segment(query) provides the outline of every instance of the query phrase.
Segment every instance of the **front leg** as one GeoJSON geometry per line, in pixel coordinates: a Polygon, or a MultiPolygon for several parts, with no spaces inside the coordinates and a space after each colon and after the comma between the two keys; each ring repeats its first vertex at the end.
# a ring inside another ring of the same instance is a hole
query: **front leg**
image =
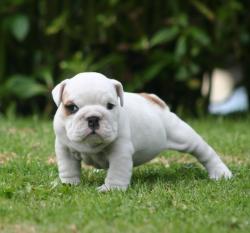
{"type": "Polygon", "coordinates": [[[129,186],[132,174],[133,163],[132,159],[133,151],[134,151],[132,146],[131,143],[126,141],[121,140],[118,142],[116,142],[111,151],[111,152],[108,157],[109,162],[109,166],[105,180],[105,183],[99,187],[98,186],[98,191],[101,192],[105,192],[116,189],[119,190],[125,191],[128,187],[129,186]]]}
{"type": "Polygon", "coordinates": [[[167,130],[168,145],[168,149],[171,149],[183,152],[187,152],[190,153],[196,157],[200,163],[202,163],[207,170],[210,178],[217,180],[221,178],[225,178],[227,179],[232,177],[232,173],[222,161],[213,148],[206,143],[189,125],[184,122],[173,113],[169,113],[168,118],[166,122],[167,130]]]}
{"type": "Polygon", "coordinates": [[[59,173],[59,176],[62,183],[76,185],[80,183],[80,181],[81,161],[77,159],[70,153],[69,149],[62,144],[60,143],[58,139],[56,139],[55,146],[56,155],[59,173]]]}

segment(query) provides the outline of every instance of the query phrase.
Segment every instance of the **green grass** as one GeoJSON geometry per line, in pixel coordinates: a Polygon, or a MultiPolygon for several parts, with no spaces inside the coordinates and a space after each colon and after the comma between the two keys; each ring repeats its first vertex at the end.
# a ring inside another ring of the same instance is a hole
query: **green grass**
{"type": "Polygon", "coordinates": [[[51,121],[39,121],[35,119],[19,119],[9,120],[0,118],[0,233],[14,232],[21,233],[37,232],[41,233],[62,232],[96,232],[132,232],[155,233],[164,232],[168,233],[179,232],[220,232],[250,232],[250,117],[236,119],[210,118],[188,121],[192,126],[215,148],[235,174],[233,180],[216,182],[209,180],[205,171],[191,156],[173,152],[166,152],[153,162],[134,169],[132,185],[127,192],[114,191],[104,194],[96,193],[96,187],[102,184],[106,172],[88,168],[82,168],[82,184],[77,187],[63,186],[58,180],[57,166],[54,162],[54,138],[51,121]]]}

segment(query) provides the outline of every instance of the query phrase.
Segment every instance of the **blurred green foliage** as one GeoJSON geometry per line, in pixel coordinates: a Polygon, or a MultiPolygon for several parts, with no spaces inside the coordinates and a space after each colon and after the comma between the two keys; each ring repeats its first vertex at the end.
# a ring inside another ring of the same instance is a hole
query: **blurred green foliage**
{"type": "Polygon", "coordinates": [[[42,0],[38,1],[26,0],[0,0],[0,97],[1,111],[5,113],[9,109],[15,109],[20,112],[25,113],[37,112],[47,114],[51,113],[53,105],[50,95],[51,90],[56,83],[79,72],[90,71],[98,71],[123,82],[126,90],[133,91],[147,90],[157,93],[175,106],[188,102],[194,108],[198,106],[197,100],[202,74],[206,71],[211,71],[214,67],[231,65],[230,63],[241,63],[247,70],[250,39],[250,26],[249,1],[233,0],[224,1],[194,0],[183,1],[179,0],[159,0],[155,1],[143,0],[134,1],[108,0],[97,1],[91,0],[42,0]]]}

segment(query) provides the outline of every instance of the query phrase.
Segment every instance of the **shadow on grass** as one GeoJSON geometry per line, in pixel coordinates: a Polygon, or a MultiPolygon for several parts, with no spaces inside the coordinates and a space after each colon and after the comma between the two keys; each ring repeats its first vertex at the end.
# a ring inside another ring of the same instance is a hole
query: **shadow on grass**
{"type": "Polygon", "coordinates": [[[132,179],[134,184],[138,183],[142,184],[143,183],[148,184],[161,183],[171,183],[173,184],[185,181],[199,180],[203,180],[208,178],[207,177],[206,171],[196,164],[192,163],[188,164],[174,164],[168,167],[167,167],[160,165],[148,165],[144,168],[139,167],[134,170],[133,178],[132,179]]]}
{"type": "MultiPolygon", "coordinates": [[[[168,167],[158,164],[149,164],[140,166],[133,169],[132,185],[141,184],[149,185],[153,185],[157,183],[171,183],[176,184],[184,181],[201,180],[208,179],[205,169],[204,171],[199,165],[192,163],[188,164],[174,164],[168,167]]],[[[104,181],[106,175],[106,171],[102,170],[94,170],[90,169],[88,170],[82,171],[82,183],[86,186],[91,187],[101,185],[104,181]]]]}

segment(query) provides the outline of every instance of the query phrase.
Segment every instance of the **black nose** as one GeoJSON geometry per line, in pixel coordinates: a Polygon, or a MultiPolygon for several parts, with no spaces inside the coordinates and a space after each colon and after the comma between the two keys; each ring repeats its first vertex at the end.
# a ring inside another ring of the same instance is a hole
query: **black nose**
{"type": "Polygon", "coordinates": [[[99,122],[100,118],[95,116],[92,116],[87,118],[88,123],[88,127],[93,130],[95,130],[99,128],[99,122]]]}

